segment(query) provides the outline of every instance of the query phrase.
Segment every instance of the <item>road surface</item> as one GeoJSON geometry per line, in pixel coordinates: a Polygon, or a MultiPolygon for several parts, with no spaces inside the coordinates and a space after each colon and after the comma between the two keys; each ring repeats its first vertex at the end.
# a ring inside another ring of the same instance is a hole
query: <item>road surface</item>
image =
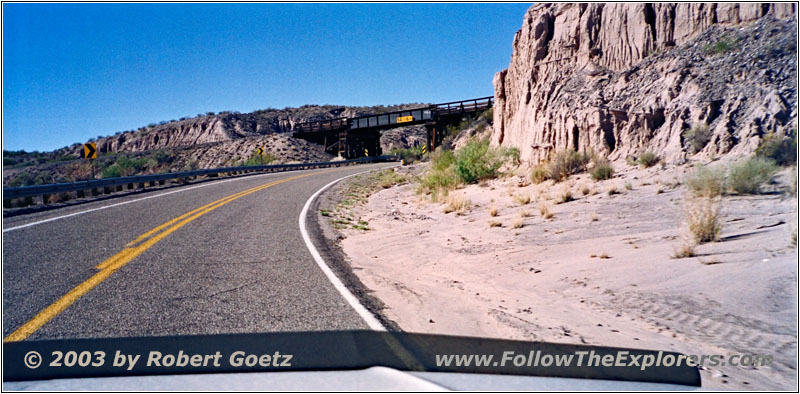
{"type": "Polygon", "coordinates": [[[288,331],[363,329],[370,328],[341,295],[313,259],[301,235],[298,218],[306,201],[319,189],[340,177],[390,165],[386,163],[258,175],[215,181],[106,200],[3,220],[3,335],[6,340],[24,340],[288,331]]]}

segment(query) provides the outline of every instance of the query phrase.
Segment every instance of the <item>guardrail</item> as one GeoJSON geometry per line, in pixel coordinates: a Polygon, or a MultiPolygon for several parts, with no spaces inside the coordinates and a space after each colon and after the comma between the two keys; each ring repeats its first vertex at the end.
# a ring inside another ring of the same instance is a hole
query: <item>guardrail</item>
{"type": "Polygon", "coordinates": [[[46,196],[60,193],[75,192],[140,184],[143,189],[145,183],[161,182],[176,179],[186,179],[201,176],[215,177],[221,174],[234,174],[254,172],[278,172],[307,169],[337,167],[355,164],[399,160],[399,156],[385,155],[373,157],[364,157],[356,159],[328,162],[303,163],[274,165],[230,167],[148,175],[132,176],[73,182],[19,187],[3,188],[3,203],[14,199],[39,196],[46,196]]]}

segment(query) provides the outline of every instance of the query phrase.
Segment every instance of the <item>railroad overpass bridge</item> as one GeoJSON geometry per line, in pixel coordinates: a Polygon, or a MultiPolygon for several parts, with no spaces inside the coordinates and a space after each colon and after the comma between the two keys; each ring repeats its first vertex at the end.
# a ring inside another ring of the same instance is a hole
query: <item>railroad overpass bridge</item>
{"type": "Polygon", "coordinates": [[[339,155],[347,159],[360,157],[381,155],[380,138],[381,131],[399,127],[415,125],[425,125],[427,132],[427,151],[433,151],[443,140],[447,126],[458,124],[464,117],[476,115],[493,106],[493,97],[486,97],[436,104],[424,107],[351,118],[346,117],[295,124],[292,130],[294,137],[304,139],[324,146],[326,152],[339,155]]]}

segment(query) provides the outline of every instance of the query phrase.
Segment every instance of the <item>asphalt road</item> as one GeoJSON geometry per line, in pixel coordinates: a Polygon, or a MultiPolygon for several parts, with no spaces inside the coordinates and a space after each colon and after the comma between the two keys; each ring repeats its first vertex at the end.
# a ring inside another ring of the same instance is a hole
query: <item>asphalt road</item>
{"type": "Polygon", "coordinates": [[[368,329],[367,325],[333,286],[314,261],[301,236],[298,217],[307,199],[324,185],[340,177],[391,164],[374,164],[340,168],[257,175],[209,182],[112,199],[3,220],[3,334],[4,338],[45,311],[43,323],[25,339],[83,338],[352,329],[368,329]],[[34,222],[129,201],[128,203],[17,229],[12,228],[34,222]],[[249,190],[246,194],[218,206],[201,207],[232,195],[249,190]],[[63,303],[67,294],[81,295],[72,302],[63,303]],[[85,290],[89,280],[94,287],[85,290]],[[168,222],[157,231],[148,232],[168,222]],[[192,210],[194,214],[180,217],[192,210]]]}

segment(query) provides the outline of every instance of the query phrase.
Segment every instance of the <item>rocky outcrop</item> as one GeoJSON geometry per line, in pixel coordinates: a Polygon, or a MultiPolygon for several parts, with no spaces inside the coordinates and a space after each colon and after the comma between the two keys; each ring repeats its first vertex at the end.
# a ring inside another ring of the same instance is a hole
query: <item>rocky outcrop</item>
{"type": "Polygon", "coordinates": [[[788,134],[797,122],[796,8],[794,4],[664,4],[562,4],[537,4],[528,10],[522,27],[514,37],[512,58],[508,69],[494,75],[495,105],[492,139],[493,144],[519,147],[522,161],[533,164],[545,159],[553,152],[566,149],[591,150],[617,160],[649,149],[669,162],[680,161],[691,155],[683,138],[684,131],[699,125],[709,126],[709,141],[698,154],[713,155],[727,154],[744,155],[753,151],[764,134],[772,132],[788,134]]]}
{"type": "Polygon", "coordinates": [[[243,138],[290,132],[295,124],[309,121],[358,116],[401,109],[414,105],[403,105],[387,107],[354,107],[306,105],[298,108],[273,109],[261,110],[250,113],[243,113],[226,112],[168,122],[158,125],[152,125],[138,130],[119,133],[113,136],[100,138],[96,141],[99,153],[114,152],[142,152],[151,150],[227,141],[232,141],[243,138]]]}

